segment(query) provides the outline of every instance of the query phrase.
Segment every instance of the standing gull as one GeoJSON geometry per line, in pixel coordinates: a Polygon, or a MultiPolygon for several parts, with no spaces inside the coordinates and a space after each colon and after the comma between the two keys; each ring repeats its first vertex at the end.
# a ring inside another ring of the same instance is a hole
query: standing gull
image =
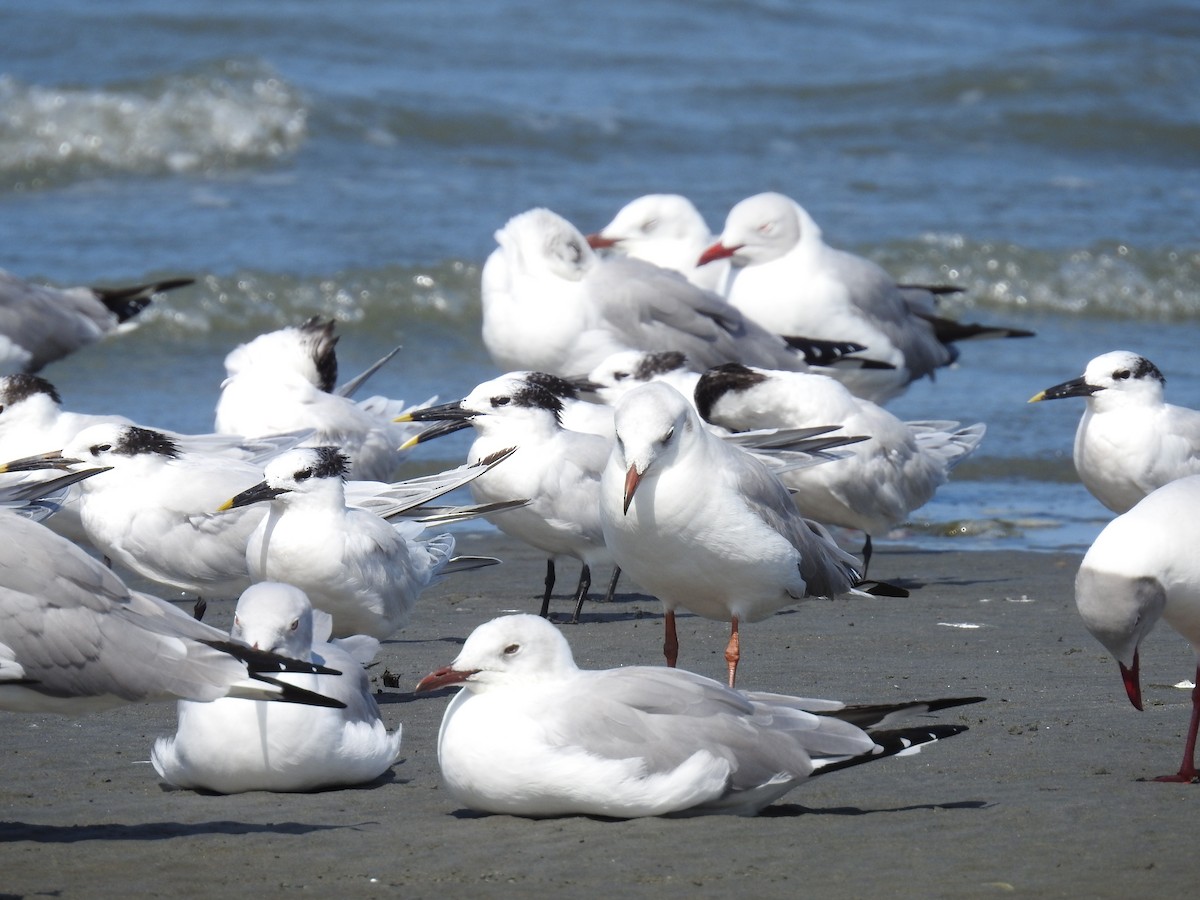
{"type": "Polygon", "coordinates": [[[314,611],[303,591],[290,585],[266,582],[250,586],[239,599],[230,636],[231,642],[340,670],[341,674],[281,675],[279,679],[344,703],[341,709],[261,703],[239,699],[222,699],[209,703],[179,702],[176,735],[155,741],[150,759],[161,778],[175,786],[226,793],[249,791],[306,791],[358,784],[374,780],[398,760],[402,731],[387,732],[363,666],[379,647],[374,639],[359,639],[349,648],[314,637],[314,611]]]}
{"type": "Polygon", "coordinates": [[[1090,360],[1082,376],[1040,391],[1029,402],[1072,397],[1085,397],[1086,406],[1075,435],[1073,456],[1076,471],[1089,492],[1112,511],[1123,514],[1153,490],[1177,478],[1200,473],[1200,411],[1163,402],[1164,375],[1151,361],[1131,351],[1113,351],[1090,360]]]}
{"type": "Polygon", "coordinates": [[[807,597],[830,597],[849,592],[861,580],[854,558],[839,548],[822,527],[801,517],[782,482],[764,464],[709,432],[687,400],[669,385],[651,382],[628,393],[617,406],[615,417],[617,438],[602,478],[600,508],[604,538],[618,565],[638,584],[661,600],[666,610],[664,652],[668,665],[675,666],[678,650],[674,612],[679,608],[732,624],[726,652],[729,685],[734,686],[739,656],[739,624],[764,619],[782,607],[807,597]]]}
{"type": "Polygon", "coordinates": [[[735,814],[753,815],[812,776],[884,758],[920,752],[922,745],[966,731],[965,725],[941,724],[894,728],[897,719],[982,700],[963,698],[861,707],[774,694],[738,692],[685,670],[650,667],[580,670],[565,639],[555,627],[537,616],[516,615],[497,618],[476,628],[451,666],[432,672],[418,684],[417,691],[461,684],[444,715],[438,739],[438,760],[445,786],[456,800],[477,811],[524,816],[598,815],[625,818],[661,815],[735,814]]]}
{"type": "Polygon", "coordinates": [[[1197,733],[1200,722],[1200,557],[1196,549],[1200,544],[1200,476],[1188,476],[1163,485],[1107,525],[1084,556],[1075,584],[1077,606],[1086,627],[1117,661],[1129,700],[1138,710],[1142,709],[1139,656],[1140,644],[1161,618],[1190,643],[1198,661],[1191,696],[1192,709],[1180,771],[1155,780],[1192,782],[1200,778],[1195,757],[1197,733]]]}

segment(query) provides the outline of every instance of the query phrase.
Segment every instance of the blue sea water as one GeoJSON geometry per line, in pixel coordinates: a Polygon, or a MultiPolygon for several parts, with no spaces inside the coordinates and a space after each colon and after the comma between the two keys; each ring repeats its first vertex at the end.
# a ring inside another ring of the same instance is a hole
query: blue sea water
{"type": "MultiPolygon", "coordinates": [[[[1140,351],[1167,373],[1169,401],[1200,406],[1195,348],[1200,330],[1200,94],[1200,5],[1193,3],[1046,4],[1029,0],[965,0],[956,4],[619,0],[602,5],[378,0],[254,2],[49,0],[0,8],[0,267],[52,284],[121,283],[184,273],[200,280],[148,310],[137,329],[46,369],[71,409],[124,413],[138,420],[193,432],[210,429],[226,351],[256,334],[319,313],[340,319],[342,372],[353,373],[399,342],[404,352],[371,386],[395,398],[457,397],[496,372],[479,339],[479,270],[498,227],[523,209],[547,205],[588,231],[603,225],[628,199],[653,191],[691,196],[717,232],[730,205],[759,190],[782,190],[806,206],[831,243],[872,257],[902,280],[953,281],[969,289],[952,314],[1035,329],[1037,339],[966,344],[959,365],[892,404],[905,417],[987,422],[984,445],[895,539],[930,547],[1086,547],[1109,516],[1074,478],[1069,449],[1080,407],[1072,401],[1027,406],[1035,391],[1078,375],[1089,358],[1117,347],[1140,351]]],[[[466,444],[450,442],[416,461],[427,466],[454,461],[466,444]]]]}

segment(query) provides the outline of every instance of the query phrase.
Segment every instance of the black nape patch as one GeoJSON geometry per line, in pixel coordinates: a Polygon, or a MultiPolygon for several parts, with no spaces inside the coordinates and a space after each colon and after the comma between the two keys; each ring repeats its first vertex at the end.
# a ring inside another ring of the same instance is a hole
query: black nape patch
{"type": "Polygon", "coordinates": [[[334,335],[335,321],[314,316],[302,323],[298,329],[303,335],[318,374],[319,381],[318,386],[323,392],[331,393],[337,384],[338,366],[335,349],[339,337],[334,335]]]}
{"type": "Polygon", "coordinates": [[[560,399],[548,390],[533,383],[525,382],[523,387],[511,394],[510,398],[513,405],[528,408],[539,408],[549,410],[554,416],[557,422],[561,424],[563,404],[560,399]]]}
{"type": "Polygon", "coordinates": [[[713,408],[722,396],[733,391],[744,391],[767,380],[767,376],[752,370],[738,363],[729,363],[709,369],[703,374],[695,386],[694,397],[697,408],[702,418],[708,420],[713,408]]]}
{"type": "Polygon", "coordinates": [[[1166,381],[1165,377],[1155,364],[1143,357],[1139,357],[1137,362],[1133,369],[1133,374],[1135,378],[1153,378],[1159,381],[1159,383],[1165,385],[1166,381]]]}
{"type": "Polygon", "coordinates": [[[685,368],[686,364],[686,356],[680,351],[663,351],[645,354],[633,374],[638,381],[647,381],[659,375],[685,368]]]}
{"type": "Polygon", "coordinates": [[[313,448],[317,459],[316,463],[308,470],[310,477],[327,478],[345,478],[349,471],[349,459],[339,448],[332,446],[321,446],[313,448]]]}
{"type": "Polygon", "coordinates": [[[179,457],[179,449],[177,444],[166,435],[160,432],[135,426],[127,426],[122,432],[119,441],[113,448],[113,452],[119,455],[131,456],[154,453],[169,458],[174,459],[179,457]]]}
{"type": "Polygon", "coordinates": [[[61,405],[61,398],[53,385],[42,377],[30,374],[12,374],[0,380],[0,402],[7,406],[29,398],[38,394],[47,394],[57,405],[61,405]]]}
{"type": "Polygon", "coordinates": [[[528,372],[524,378],[526,383],[540,387],[559,398],[578,399],[579,391],[575,385],[563,378],[546,372],[528,372]]]}

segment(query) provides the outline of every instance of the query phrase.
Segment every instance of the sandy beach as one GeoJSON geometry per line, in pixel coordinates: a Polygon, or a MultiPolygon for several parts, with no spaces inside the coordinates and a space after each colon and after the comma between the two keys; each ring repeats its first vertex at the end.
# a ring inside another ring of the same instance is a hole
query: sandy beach
{"type": "MultiPolygon", "coordinates": [[[[255,793],[219,797],[163,787],[147,760],[153,738],[174,731],[174,705],[138,706],[78,719],[5,714],[0,781],[0,897],[181,896],[466,897],[538,893],[543,896],[742,896],[1069,897],[1185,896],[1193,893],[1200,868],[1189,846],[1200,788],[1143,781],[1178,769],[1190,695],[1173,685],[1193,674],[1193,657],[1183,641],[1163,625],[1141,654],[1146,712],[1128,705],[1116,666],[1079,623],[1072,596],[1078,556],[1000,552],[915,552],[878,548],[871,574],[911,588],[911,598],[811,601],[744,629],[739,687],[865,702],[980,694],[987,702],[940,714],[971,729],[912,758],[891,759],[814,779],[756,818],[610,821],[579,817],[537,821],[465,812],[439,786],[435,739],[450,690],[415,697],[410,689],[426,672],[450,662],[474,626],[506,611],[536,611],[544,559],[490,532],[462,538],[459,552],[495,554],[505,565],[457,577],[425,593],[412,624],[385,645],[373,674],[388,727],[403,724],[405,759],[379,781],[360,788],[303,795],[255,793]],[[384,671],[397,675],[399,688],[384,688],[384,671]]],[[[588,605],[582,624],[564,627],[582,667],[661,663],[660,604],[627,585],[615,603],[588,605]]],[[[681,666],[721,679],[727,626],[689,616],[680,618],[681,666]]],[[[565,617],[576,572],[562,565],[556,611],[565,617]]],[[[227,628],[233,603],[210,603],[209,621],[227,628]]]]}

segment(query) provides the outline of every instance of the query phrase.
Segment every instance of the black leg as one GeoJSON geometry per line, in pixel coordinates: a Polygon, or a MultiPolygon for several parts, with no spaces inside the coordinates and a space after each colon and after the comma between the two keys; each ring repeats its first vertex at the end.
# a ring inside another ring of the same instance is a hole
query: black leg
{"type": "Polygon", "coordinates": [[[581,611],[583,604],[591,585],[591,578],[590,567],[585,563],[582,567],[579,582],[576,590],[574,612],[570,624],[578,624],[581,611]]]}
{"type": "Polygon", "coordinates": [[[544,618],[548,618],[549,614],[549,604],[556,577],[555,570],[555,566],[553,558],[548,558],[547,563],[545,582],[545,591],[541,608],[539,615],[544,618]]]}

